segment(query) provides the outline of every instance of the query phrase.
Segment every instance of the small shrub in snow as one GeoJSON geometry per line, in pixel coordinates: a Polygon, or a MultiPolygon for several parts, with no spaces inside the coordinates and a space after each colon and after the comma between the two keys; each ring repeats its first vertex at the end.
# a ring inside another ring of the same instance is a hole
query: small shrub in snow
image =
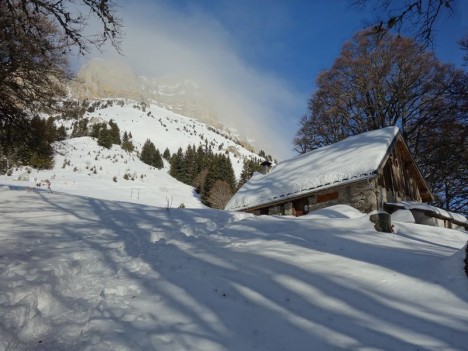
{"type": "Polygon", "coordinates": [[[113,178],[114,183],[115,182],[117,182],[117,178],[115,175],[113,178]]]}
{"type": "Polygon", "coordinates": [[[7,176],[11,176],[13,171],[10,169],[7,171],[7,176]]]}

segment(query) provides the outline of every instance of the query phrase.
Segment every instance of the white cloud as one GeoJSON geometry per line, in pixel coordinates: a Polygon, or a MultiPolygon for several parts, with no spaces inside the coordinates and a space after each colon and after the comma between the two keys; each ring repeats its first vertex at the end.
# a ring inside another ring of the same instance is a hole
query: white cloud
{"type": "MultiPolygon", "coordinates": [[[[162,4],[139,1],[129,1],[120,9],[125,25],[126,37],[122,45],[124,55],[123,59],[132,67],[136,74],[156,77],[164,75],[176,75],[193,79],[208,92],[223,123],[229,127],[235,128],[244,136],[255,141],[255,146],[264,149],[280,159],[291,156],[292,152],[291,140],[297,127],[297,121],[305,100],[290,88],[287,83],[271,74],[251,66],[243,59],[239,50],[250,50],[239,45],[219,20],[196,8],[174,10],[162,4]]],[[[116,55],[109,50],[108,56],[116,55]]]]}

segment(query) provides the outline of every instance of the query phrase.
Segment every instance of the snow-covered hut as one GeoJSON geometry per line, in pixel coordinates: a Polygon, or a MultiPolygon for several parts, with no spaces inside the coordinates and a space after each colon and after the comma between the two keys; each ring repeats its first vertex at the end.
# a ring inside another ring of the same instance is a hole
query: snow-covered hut
{"type": "Polygon", "coordinates": [[[257,214],[280,214],[300,216],[314,210],[338,204],[346,204],[364,212],[370,212],[377,209],[382,209],[386,202],[410,201],[423,202],[433,200],[432,195],[397,127],[388,127],[350,137],[337,143],[320,148],[277,164],[266,174],[257,173],[243,186],[239,190],[226,205],[226,209],[250,212],[257,214]]]}

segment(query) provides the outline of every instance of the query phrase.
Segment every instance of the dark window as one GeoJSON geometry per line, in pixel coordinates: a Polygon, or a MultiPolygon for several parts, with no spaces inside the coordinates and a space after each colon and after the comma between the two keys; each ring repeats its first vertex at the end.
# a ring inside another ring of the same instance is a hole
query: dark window
{"type": "Polygon", "coordinates": [[[304,199],[300,199],[293,201],[293,206],[294,212],[292,213],[296,216],[300,216],[308,213],[308,198],[302,198],[304,199]]]}

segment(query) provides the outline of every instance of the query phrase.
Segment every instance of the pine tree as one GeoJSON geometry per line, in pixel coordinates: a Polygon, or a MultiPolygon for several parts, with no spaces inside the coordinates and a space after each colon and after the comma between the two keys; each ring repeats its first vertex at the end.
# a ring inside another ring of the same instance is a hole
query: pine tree
{"type": "Polygon", "coordinates": [[[99,145],[108,149],[110,149],[112,146],[112,142],[110,134],[110,130],[108,130],[106,125],[104,125],[104,127],[100,129],[99,134],[98,140],[97,141],[98,145],[99,145]]]}
{"type": "Polygon", "coordinates": [[[193,147],[189,145],[184,155],[184,160],[182,166],[183,179],[182,181],[187,184],[193,184],[193,182],[197,174],[196,171],[197,171],[196,166],[196,155],[195,146],[193,146],[193,147]]]}
{"type": "Polygon", "coordinates": [[[104,126],[105,128],[105,124],[101,123],[94,123],[96,124],[92,125],[91,132],[89,134],[90,136],[95,138],[99,138],[100,131],[104,126]]]}
{"type": "Polygon", "coordinates": [[[169,150],[166,146],[166,148],[163,154],[163,158],[167,160],[168,162],[170,159],[171,155],[169,150]]]}
{"type": "Polygon", "coordinates": [[[222,176],[221,180],[225,181],[230,187],[233,192],[236,187],[236,181],[234,172],[230,158],[226,155],[222,155],[221,164],[222,176]]]}
{"type": "Polygon", "coordinates": [[[238,185],[238,189],[239,188],[245,184],[252,176],[255,172],[259,172],[261,171],[261,167],[260,162],[256,159],[254,160],[245,160],[238,185]]]}
{"type": "Polygon", "coordinates": [[[121,145],[120,130],[118,126],[117,123],[113,122],[112,118],[109,122],[110,131],[109,134],[111,141],[114,144],[121,145]]]}
{"type": "Polygon", "coordinates": [[[147,140],[143,146],[140,157],[141,161],[147,164],[156,168],[161,169],[164,167],[164,164],[159,150],[155,148],[154,144],[148,139],[147,140]]]}
{"type": "Polygon", "coordinates": [[[134,151],[134,147],[133,143],[129,138],[127,133],[125,130],[123,137],[121,146],[123,150],[127,151],[128,152],[132,152],[134,151]]]}
{"type": "Polygon", "coordinates": [[[170,164],[171,165],[170,170],[170,175],[179,180],[183,179],[182,178],[182,167],[184,156],[182,148],[179,148],[176,154],[175,154],[171,157],[170,164]]]}
{"type": "Polygon", "coordinates": [[[155,153],[152,162],[152,164],[155,168],[160,169],[161,169],[164,167],[164,163],[161,155],[159,150],[157,149],[156,148],[155,153]]]}
{"type": "Polygon", "coordinates": [[[46,130],[48,141],[51,143],[57,140],[57,127],[56,129],[54,118],[50,116],[47,120],[46,123],[46,130]]]}
{"type": "Polygon", "coordinates": [[[150,165],[151,161],[152,153],[152,149],[154,149],[154,146],[150,140],[151,139],[147,139],[142,148],[140,156],[140,160],[146,164],[150,165]]]}

